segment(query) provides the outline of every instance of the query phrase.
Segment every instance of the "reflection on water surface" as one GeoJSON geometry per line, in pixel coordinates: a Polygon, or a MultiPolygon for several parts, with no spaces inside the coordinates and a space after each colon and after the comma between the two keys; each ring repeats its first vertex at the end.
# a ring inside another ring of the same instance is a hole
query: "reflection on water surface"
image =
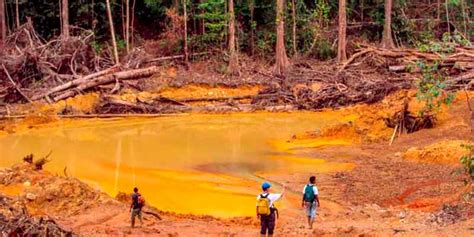
{"type": "Polygon", "coordinates": [[[69,175],[75,176],[113,195],[120,191],[130,192],[134,186],[138,186],[148,202],[161,209],[183,213],[206,214],[224,217],[248,215],[254,215],[255,196],[259,191],[259,179],[253,175],[258,173],[325,172],[351,168],[350,164],[339,164],[299,157],[287,156],[271,144],[276,140],[281,143],[292,135],[341,121],[334,116],[321,113],[269,113],[206,115],[195,115],[149,119],[127,119],[104,122],[95,120],[60,127],[46,128],[0,137],[0,166],[8,166],[19,161],[23,155],[31,153],[41,155],[53,151],[51,163],[46,166],[48,170],[61,174],[66,166],[69,175]]]}

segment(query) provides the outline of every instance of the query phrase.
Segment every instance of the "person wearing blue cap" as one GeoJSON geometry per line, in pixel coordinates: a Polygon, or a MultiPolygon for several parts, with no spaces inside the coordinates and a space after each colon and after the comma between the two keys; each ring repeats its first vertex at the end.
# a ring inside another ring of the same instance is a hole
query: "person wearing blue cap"
{"type": "Polygon", "coordinates": [[[267,232],[269,237],[273,236],[275,226],[276,218],[278,211],[273,203],[283,196],[285,190],[284,186],[281,193],[270,193],[271,184],[267,182],[264,182],[261,187],[263,192],[257,196],[257,204],[256,208],[257,218],[260,218],[261,226],[261,236],[263,237],[267,235],[267,232]]]}

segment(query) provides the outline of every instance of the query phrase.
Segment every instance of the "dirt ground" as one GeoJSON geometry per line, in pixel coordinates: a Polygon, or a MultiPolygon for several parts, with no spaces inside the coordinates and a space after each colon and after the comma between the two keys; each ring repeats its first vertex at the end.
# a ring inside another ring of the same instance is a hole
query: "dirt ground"
{"type": "MultiPolygon", "coordinates": [[[[399,99],[367,106],[361,105],[347,110],[360,112],[355,125],[345,125],[348,129],[328,129],[317,135],[317,139],[337,139],[345,135],[353,141],[349,144],[299,149],[299,154],[334,161],[352,162],[356,167],[349,171],[316,175],[320,193],[321,205],[314,230],[307,229],[303,210],[299,207],[301,189],[310,173],[261,174],[273,183],[287,186],[288,191],[284,198],[288,204],[281,208],[276,231],[277,236],[474,236],[474,206],[472,200],[464,200],[463,196],[472,187],[466,187],[461,176],[456,172],[461,167],[455,162],[458,152],[439,153],[444,159],[431,158],[425,159],[427,152],[450,149],[447,143],[462,143],[471,139],[470,116],[466,103],[460,99],[439,120],[436,128],[423,130],[397,138],[391,146],[388,141],[392,130],[383,126],[380,121],[380,113],[371,112],[399,104],[399,99]],[[408,152],[420,151],[413,156],[408,152]]],[[[223,219],[206,216],[185,215],[159,211],[152,207],[147,207],[143,226],[133,229],[129,227],[128,201],[126,193],[113,198],[84,184],[75,178],[54,175],[45,171],[35,171],[31,165],[23,164],[0,170],[0,195],[11,199],[12,207],[25,206],[31,216],[47,216],[53,219],[64,229],[84,236],[99,235],[115,235],[200,236],[258,236],[259,223],[256,217],[246,217],[223,219]]],[[[19,213],[12,209],[1,206],[0,214],[8,219],[19,213]]],[[[296,134],[288,143],[313,136],[309,133],[305,135],[296,134]]],[[[45,121],[44,123],[53,126],[55,121],[45,121]]],[[[4,125],[4,130],[11,127],[4,125]]]]}

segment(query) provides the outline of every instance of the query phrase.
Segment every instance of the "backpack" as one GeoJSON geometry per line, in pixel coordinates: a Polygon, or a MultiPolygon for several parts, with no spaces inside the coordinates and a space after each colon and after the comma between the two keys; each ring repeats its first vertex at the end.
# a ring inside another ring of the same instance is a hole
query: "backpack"
{"type": "Polygon", "coordinates": [[[270,200],[268,199],[268,195],[270,194],[263,195],[265,194],[261,194],[259,200],[257,200],[257,214],[260,215],[269,215],[271,214],[270,205],[270,200]]]}
{"type": "Polygon", "coordinates": [[[304,200],[307,202],[314,202],[315,199],[315,195],[314,190],[312,185],[307,185],[305,186],[304,195],[304,200]]]}
{"type": "Polygon", "coordinates": [[[139,206],[142,207],[145,205],[145,200],[141,194],[138,194],[138,200],[137,201],[139,206]]]}

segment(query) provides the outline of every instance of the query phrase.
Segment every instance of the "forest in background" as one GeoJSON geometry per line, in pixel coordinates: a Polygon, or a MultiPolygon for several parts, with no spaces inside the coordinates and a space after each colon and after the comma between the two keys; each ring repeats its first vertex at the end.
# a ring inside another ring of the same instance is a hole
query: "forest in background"
{"type": "MultiPolygon", "coordinates": [[[[1,43],[0,62],[2,66],[0,76],[4,88],[0,94],[4,102],[45,100],[49,102],[65,99],[87,90],[117,81],[148,77],[161,70],[154,66],[146,67],[167,60],[178,60],[188,69],[190,60],[206,56],[203,60],[212,58],[223,63],[215,71],[222,75],[241,76],[250,65],[239,62],[239,58],[256,60],[265,66],[272,64],[272,72],[258,71],[254,68],[246,74],[259,74],[284,78],[292,65],[309,59],[322,61],[335,60],[339,68],[328,67],[324,75],[316,75],[319,78],[331,78],[332,88],[341,92],[338,83],[350,87],[354,86],[347,83],[348,78],[367,78],[363,70],[359,70],[359,75],[342,75],[342,81],[336,81],[342,71],[349,66],[365,63],[374,68],[383,68],[388,72],[422,72],[422,67],[413,71],[413,66],[436,64],[432,71],[448,67],[442,76],[455,76],[454,84],[470,82],[474,77],[474,53],[471,42],[474,32],[472,2],[464,0],[416,0],[411,1],[345,0],[334,1],[324,0],[301,1],[291,0],[258,0],[159,1],[147,0],[143,1],[129,0],[115,1],[77,0],[45,1],[8,0],[0,2],[1,43]],[[374,62],[367,62],[368,54],[374,62]]],[[[313,79],[320,69],[311,68],[311,72],[300,72],[297,77],[313,79]]],[[[390,88],[386,82],[375,87],[367,84],[358,89],[359,93],[368,88],[390,88]]],[[[387,92],[393,89],[381,89],[387,92]]],[[[302,67],[313,67],[307,64],[302,67]]]]}
{"type": "MultiPolygon", "coordinates": [[[[184,53],[184,30],[187,34],[189,52],[202,52],[211,49],[222,51],[231,51],[232,46],[229,39],[233,34],[236,51],[270,59],[277,53],[276,47],[278,36],[275,26],[279,21],[284,22],[284,45],[288,54],[292,57],[296,55],[318,58],[324,60],[336,57],[338,33],[345,24],[349,45],[354,39],[373,43],[381,41],[386,20],[391,29],[385,30],[394,43],[388,42],[389,46],[423,48],[427,43],[443,39],[443,33],[448,32],[461,34],[456,39],[470,41],[474,33],[472,2],[464,0],[403,0],[399,1],[363,0],[338,1],[330,0],[279,1],[267,0],[197,0],[193,1],[165,0],[160,1],[150,0],[139,1],[133,0],[110,1],[111,14],[118,51],[122,57],[133,47],[142,45],[146,40],[156,40],[156,53],[163,56],[184,53]],[[283,9],[277,14],[277,9],[280,4],[283,9]],[[346,16],[338,18],[342,13],[346,16]]],[[[2,34],[4,38],[31,18],[34,28],[43,39],[49,40],[63,34],[77,35],[80,28],[93,32],[91,45],[97,52],[110,51],[110,43],[109,21],[107,17],[107,1],[86,0],[39,1],[17,0],[5,0],[2,8],[0,2],[0,13],[3,13],[2,34]]]]}

